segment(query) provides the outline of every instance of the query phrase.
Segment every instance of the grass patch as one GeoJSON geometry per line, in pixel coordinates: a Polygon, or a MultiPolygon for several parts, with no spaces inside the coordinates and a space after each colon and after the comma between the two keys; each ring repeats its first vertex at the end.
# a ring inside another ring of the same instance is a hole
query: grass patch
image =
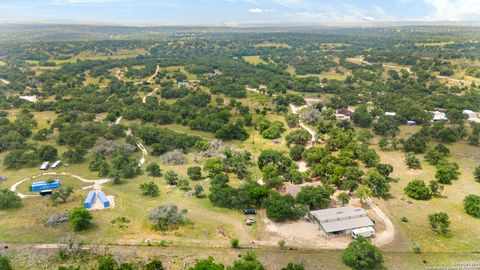
{"type": "Polygon", "coordinates": [[[258,56],[244,56],[243,58],[247,63],[255,65],[260,64],[267,64],[267,62],[266,62],[262,59],[261,58],[261,57],[257,55],[258,56]]]}

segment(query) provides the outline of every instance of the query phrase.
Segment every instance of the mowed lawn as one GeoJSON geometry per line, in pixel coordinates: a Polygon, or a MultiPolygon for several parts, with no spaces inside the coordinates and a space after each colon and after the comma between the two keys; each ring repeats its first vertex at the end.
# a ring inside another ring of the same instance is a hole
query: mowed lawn
{"type": "MultiPolygon", "coordinates": [[[[453,182],[452,185],[447,185],[442,193],[443,198],[436,198],[426,201],[418,201],[405,196],[404,189],[408,182],[414,179],[422,179],[427,183],[435,178],[436,168],[428,164],[424,159],[422,154],[416,156],[422,161],[422,169],[416,170],[408,169],[404,162],[404,151],[382,151],[376,147],[376,151],[380,154],[382,162],[394,165],[394,170],[391,176],[398,179],[397,183],[392,183],[391,191],[393,198],[386,201],[379,200],[381,206],[391,216],[398,231],[397,240],[387,248],[394,249],[412,250],[414,243],[418,243],[423,251],[442,252],[478,252],[480,248],[480,220],[467,215],[463,208],[463,198],[470,194],[480,195],[480,183],[475,182],[473,175],[474,168],[480,164],[480,149],[469,145],[464,141],[447,145],[451,152],[450,160],[459,163],[461,175],[458,180],[453,182]],[[441,211],[445,212],[449,215],[451,222],[451,237],[440,236],[431,229],[427,216],[432,213],[441,211]],[[401,222],[402,217],[406,217],[409,222],[401,222]]],[[[399,137],[406,138],[415,132],[419,127],[404,127],[399,137]]],[[[432,142],[429,147],[433,147],[438,143],[432,142]]]]}

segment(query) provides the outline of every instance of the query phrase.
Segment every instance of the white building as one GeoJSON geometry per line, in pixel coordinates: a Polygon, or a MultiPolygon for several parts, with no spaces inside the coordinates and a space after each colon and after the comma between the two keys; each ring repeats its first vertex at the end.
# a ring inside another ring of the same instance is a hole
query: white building
{"type": "Polygon", "coordinates": [[[473,119],[477,118],[477,113],[471,110],[464,110],[462,111],[464,115],[467,115],[469,119],[473,119]]]}
{"type": "Polygon", "coordinates": [[[443,112],[438,111],[434,111],[433,114],[433,116],[432,121],[436,122],[437,121],[446,121],[449,119],[445,116],[447,115],[443,112]]]}
{"type": "Polygon", "coordinates": [[[324,232],[326,236],[333,236],[335,235],[340,236],[351,235],[352,231],[356,229],[365,228],[374,226],[374,224],[367,214],[365,210],[361,208],[348,205],[349,206],[335,208],[331,208],[313,211],[309,211],[309,216],[312,221],[320,225],[320,229],[324,232]]]}

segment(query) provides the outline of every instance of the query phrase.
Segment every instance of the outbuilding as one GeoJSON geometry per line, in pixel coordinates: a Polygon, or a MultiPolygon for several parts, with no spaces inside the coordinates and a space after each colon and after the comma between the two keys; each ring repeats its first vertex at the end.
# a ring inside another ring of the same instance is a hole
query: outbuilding
{"type": "Polygon", "coordinates": [[[84,202],[84,206],[86,209],[90,209],[93,205],[95,201],[96,197],[96,192],[94,191],[90,191],[87,196],[84,202]]]}
{"type": "Polygon", "coordinates": [[[35,192],[39,191],[52,189],[57,188],[58,188],[62,185],[61,184],[59,179],[55,179],[51,181],[41,181],[32,183],[31,187],[31,191],[35,192]]]}
{"type": "Polygon", "coordinates": [[[50,162],[46,161],[45,162],[44,161],[40,167],[41,170],[47,170],[48,168],[49,163],[50,162]]]}
{"type": "Polygon", "coordinates": [[[416,124],[416,122],[414,121],[406,121],[406,125],[409,126],[415,126],[416,124]]]}
{"type": "Polygon", "coordinates": [[[109,208],[110,206],[110,202],[106,195],[101,191],[98,191],[98,198],[102,204],[104,208],[109,208]]]}
{"type": "Polygon", "coordinates": [[[373,227],[374,225],[373,221],[368,216],[366,211],[361,208],[349,205],[349,206],[311,211],[309,213],[309,218],[315,223],[319,224],[320,229],[327,237],[332,236],[340,236],[351,235],[352,230],[369,227],[373,227]]]}
{"type": "Polygon", "coordinates": [[[59,167],[61,162],[61,160],[58,160],[54,162],[50,167],[50,168],[55,169],[59,167]]]}

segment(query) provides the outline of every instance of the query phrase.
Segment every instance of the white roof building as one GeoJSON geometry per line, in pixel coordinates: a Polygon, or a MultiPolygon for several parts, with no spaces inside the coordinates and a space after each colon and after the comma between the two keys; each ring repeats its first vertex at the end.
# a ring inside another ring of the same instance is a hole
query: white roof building
{"type": "Polygon", "coordinates": [[[432,120],[435,121],[446,121],[449,119],[445,116],[447,115],[443,112],[438,111],[434,111],[433,113],[433,117],[432,120]]]}
{"type": "Polygon", "coordinates": [[[344,207],[323,209],[309,212],[310,217],[314,219],[318,222],[325,233],[341,233],[350,234],[353,229],[355,229],[367,227],[374,226],[374,224],[367,214],[365,210],[361,208],[349,205],[344,207]]]}
{"type": "Polygon", "coordinates": [[[469,119],[470,118],[477,118],[477,113],[471,110],[463,110],[463,112],[462,110],[463,114],[467,115],[469,119]]]}

